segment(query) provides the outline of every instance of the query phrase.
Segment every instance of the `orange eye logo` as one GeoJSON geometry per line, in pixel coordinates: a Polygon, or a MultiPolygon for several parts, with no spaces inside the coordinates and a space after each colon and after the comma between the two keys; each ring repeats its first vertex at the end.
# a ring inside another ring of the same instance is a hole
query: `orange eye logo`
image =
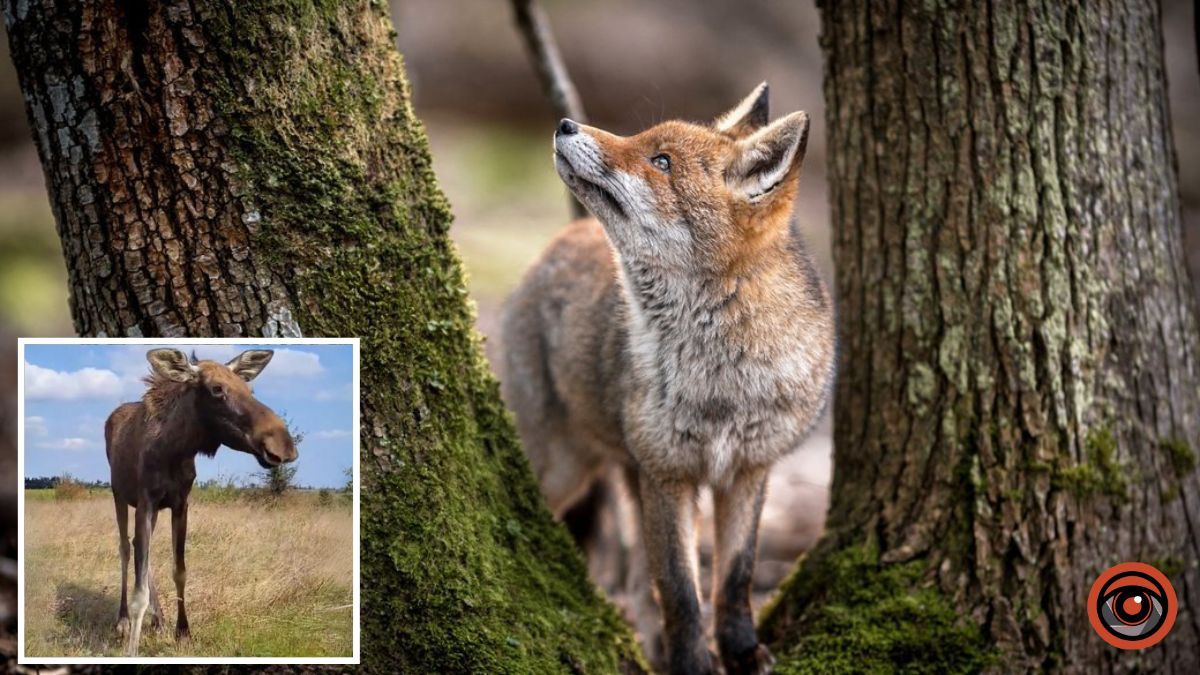
{"type": "Polygon", "coordinates": [[[1132,650],[1145,648],[1160,642],[1173,626],[1178,609],[1175,591],[1168,578],[1155,568],[1143,563],[1129,562],[1116,565],[1102,573],[1092,585],[1088,600],[1087,609],[1091,625],[1108,644],[1121,649],[1132,650]]]}

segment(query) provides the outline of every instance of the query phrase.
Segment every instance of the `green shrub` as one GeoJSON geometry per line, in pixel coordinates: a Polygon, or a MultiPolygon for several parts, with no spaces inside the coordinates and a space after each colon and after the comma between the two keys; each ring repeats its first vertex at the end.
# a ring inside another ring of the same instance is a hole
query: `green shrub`
{"type": "Polygon", "coordinates": [[[54,492],[56,500],[73,500],[88,496],[88,490],[85,486],[69,475],[63,475],[55,484],[54,492]]]}
{"type": "Polygon", "coordinates": [[[236,501],[242,497],[242,490],[231,477],[219,477],[198,482],[193,489],[192,498],[199,502],[214,503],[230,503],[236,501]]]}

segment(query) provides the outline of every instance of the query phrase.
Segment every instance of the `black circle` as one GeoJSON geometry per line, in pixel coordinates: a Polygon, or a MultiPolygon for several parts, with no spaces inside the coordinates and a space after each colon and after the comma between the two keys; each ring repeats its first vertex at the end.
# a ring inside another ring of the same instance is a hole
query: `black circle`
{"type": "Polygon", "coordinates": [[[1143,622],[1149,615],[1152,609],[1152,603],[1148,593],[1140,588],[1126,587],[1114,592],[1112,599],[1112,611],[1117,618],[1128,625],[1137,625],[1143,622]],[[1141,600],[1137,604],[1138,610],[1132,614],[1126,611],[1126,603],[1132,599],[1141,600]]]}
{"type": "MultiPolygon", "coordinates": [[[[1159,602],[1164,616],[1169,614],[1168,599],[1164,588],[1158,581],[1146,573],[1132,570],[1115,575],[1104,584],[1097,595],[1095,609],[1098,616],[1103,616],[1103,607],[1109,599],[1108,589],[1117,583],[1133,577],[1147,581],[1149,585],[1138,587],[1127,587],[1114,591],[1114,595],[1123,596],[1114,602],[1113,611],[1119,620],[1126,621],[1125,616],[1142,616],[1143,612],[1147,614],[1152,611],[1153,601],[1147,597],[1140,611],[1133,615],[1126,614],[1117,603],[1134,594],[1140,594],[1144,597],[1151,595],[1159,602]]],[[[1102,622],[1107,632],[1120,640],[1130,642],[1144,640],[1153,635],[1165,625],[1166,621],[1160,621],[1146,632],[1135,637],[1126,636],[1118,633],[1102,622]]],[[[1129,622],[1131,626],[1140,623],[1140,618],[1129,622]]]]}

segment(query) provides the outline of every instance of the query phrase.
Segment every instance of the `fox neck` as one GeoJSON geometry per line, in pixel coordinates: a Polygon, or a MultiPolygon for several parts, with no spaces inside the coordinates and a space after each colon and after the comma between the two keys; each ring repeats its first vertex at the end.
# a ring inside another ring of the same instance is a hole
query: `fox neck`
{"type": "Polygon", "coordinates": [[[623,299],[627,309],[627,326],[634,367],[638,370],[658,370],[664,365],[660,352],[668,345],[675,350],[694,348],[697,354],[720,358],[739,358],[748,350],[758,349],[762,332],[783,329],[792,318],[794,304],[774,290],[787,284],[777,284],[792,272],[786,234],[773,245],[763,249],[751,259],[740,259],[737,265],[721,270],[704,269],[684,270],[662,267],[617,257],[623,299]]]}

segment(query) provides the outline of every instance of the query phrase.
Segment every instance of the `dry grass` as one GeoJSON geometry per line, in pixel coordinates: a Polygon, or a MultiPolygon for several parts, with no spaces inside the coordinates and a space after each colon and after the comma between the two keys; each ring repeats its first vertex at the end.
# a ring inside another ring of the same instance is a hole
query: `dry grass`
{"type": "MultiPolygon", "coordinates": [[[[194,501],[189,511],[187,610],[193,639],[178,645],[174,640],[176,597],[172,576],[169,511],[162,512],[152,542],[151,567],[165,617],[163,630],[154,632],[147,614],[140,654],[149,656],[349,656],[352,652],[352,526],[350,505],[337,500],[331,505],[319,504],[315,494],[295,494],[274,507],[241,501],[221,502],[194,501]]],[[[26,654],[32,656],[121,656],[122,645],[115,632],[120,589],[118,542],[111,496],[100,493],[69,501],[58,501],[27,491],[24,553],[26,654]]]]}

